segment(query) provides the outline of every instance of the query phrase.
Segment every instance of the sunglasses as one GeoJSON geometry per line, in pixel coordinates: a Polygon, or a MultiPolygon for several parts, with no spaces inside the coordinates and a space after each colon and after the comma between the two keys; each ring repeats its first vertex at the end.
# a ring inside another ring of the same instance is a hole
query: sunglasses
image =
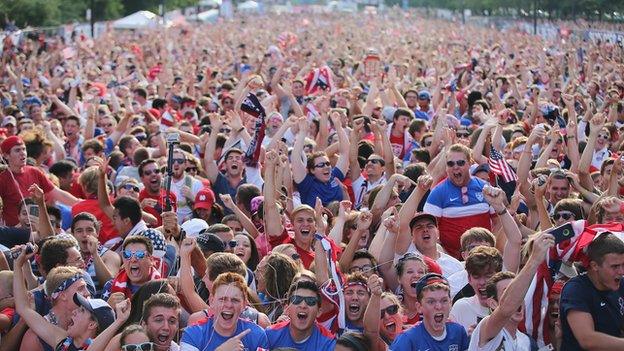
{"type": "Polygon", "coordinates": [[[465,160],[460,160],[456,161],[447,161],[446,163],[447,167],[451,168],[455,166],[456,164],[458,167],[462,167],[466,165],[467,161],[465,160]]]}
{"type": "Polygon", "coordinates": [[[133,251],[129,250],[124,250],[123,253],[123,258],[128,260],[132,258],[133,256],[137,259],[140,260],[146,257],[147,256],[147,252],[142,250],[133,251]]]}
{"type": "Polygon", "coordinates": [[[229,128],[221,128],[220,130],[219,128],[219,133],[224,133],[226,134],[231,132],[232,130],[229,128]]]}
{"type": "Polygon", "coordinates": [[[300,259],[302,257],[297,253],[293,253],[291,256],[292,259],[296,261],[300,259]]]}
{"type": "Polygon", "coordinates": [[[133,190],[135,192],[139,192],[140,190],[138,186],[131,184],[125,184],[124,186],[123,184],[123,189],[128,190],[133,190]]]}
{"type": "MultiPolygon", "coordinates": [[[[563,142],[563,140],[559,139],[555,142],[559,145],[561,145],[563,142]]],[[[551,139],[546,139],[546,143],[550,143],[551,141],[551,139]]]]}
{"type": "Polygon", "coordinates": [[[196,167],[187,167],[186,171],[189,172],[197,172],[198,170],[198,168],[196,167]]]}
{"type": "Polygon", "coordinates": [[[601,138],[605,140],[609,140],[610,138],[610,136],[608,135],[603,134],[599,134],[598,137],[599,138],[601,138]]]}
{"type": "Polygon", "coordinates": [[[183,158],[174,158],[172,163],[183,164],[187,161],[183,158]]]}
{"type": "Polygon", "coordinates": [[[237,245],[237,241],[235,240],[231,240],[228,242],[228,246],[231,248],[235,248],[237,245]]]}
{"type": "Polygon", "coordinates": [[[311,307],[317,305],[318,303],[318,298],[315,296],[307,297],[296,295],[292,295],[289,300],[290,303],[294,305],[298,305],[302,302],[305,301],[306,304],[311,307]]]}
{"type": "Polygon", "coordinates": [[[314,168],[320,168],[327,167],[331,166],[331,163],[329,161],[320,163],[314,165],[314,168]]]}
{"type": "Polygon", "coordinates": [[[575,217],[573,213],[565,211],[561,211],[561,212],[556,213],[553,215],[553,219],[556,221],[562,219],[567,221],[568,220],[575,217]]]}
{"type": "Polygon", "coordinates": [[[149,176],[153,174],[160,174],[161,172],[161,170],[159,169],[156,169],[152,170],[144,170],[143,173],[145,176],[149,176]]]}
{"type": "Polygon", "coordinates": [[[466,138],[471,135],[470,134],[469,132],[457,132],[456,135],[456,137],[461,138],[466,138]]]}
{"type": "Polygon", "coordinates": [[[385,162],[383,160],[379,159],[369,159],[367,160],[367,164],[369,163],[378,164],[382,166],[386,165],[385,164],[385,162]]]}
{"type": "Polygon", "coordinates": [[[381,318],[383,319],[386,313],[389,315],[395,315],[398,313],[399,307],[397,304],[395,304],[388,307],[384,309],[381,309],[381,318]]]}
{"type": "Polygon", "coordinates": [[[122,346],[121,349],[123,351],[153,351],[153,343],[151,342],[143,342],[145,343],[137,344],[127,344],[122,346]]]}

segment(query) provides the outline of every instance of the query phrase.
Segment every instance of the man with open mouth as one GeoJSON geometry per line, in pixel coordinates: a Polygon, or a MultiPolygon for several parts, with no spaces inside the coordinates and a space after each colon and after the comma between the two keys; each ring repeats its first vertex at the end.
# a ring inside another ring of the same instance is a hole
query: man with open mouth
{"type": "Polygon", "coordinates": [[[416,284],[418,299],[423,317],[423,321],[399,335],[391,345],[390,350],[398,351],[401,350],[468,350],[469,339],[465,330],[461,325],[453,322],[447,321],[451,307],[450,288],[446,279],[438,274],[430,273],[423,276],[416,284]]]}
{"type": "Polygon", "coordinates": [[[317,322],[316,318],[320,315],[321,297],[319,289],[315,282],[304,280],[295,280],[289,289],[288,296],[288,301],[285,310],[288,320],[270,326],[266,331],[270,349],[279,348],[291,348],[306,351],[333,350],[335,343],[335,338],[332,333],[317,322]]]}
{"type": "Polygon", "coordinates": [[[492,221],[491,216],[494,212],[493,208],[487,203],[483,195],[483,189],[487,182],[470,174],[470,168],[472,160],[471,154],[472,150],[461,144],[453,144],[449,149],[446,155],[446,172],[447,178],[434,187],[428,197],[423,211],[437,217],[441,244],[450,255],[458,259],[460,258],[460,237],[467,230],[473,227],[482,227],[492,231],[492,221]]]}
{"type": "Polygon", "coordinates": [[[220,274],[213,283],[210,296],[210,306],[214,314],[195,325],[186,328],[181,339],[181,351],[213,350],[217,349],[234,350],[250,350],[267,349],[268,345],[267,337],[264,330],[256,324],[247,320],[240,318],[241,313],[247,304],[247,286],[242,275],[230,272],[220,274]]]}
{"type": "Polygon", "coordinates": [[[141,324],[145,330],[147,335],[154,346],[154,351],[179,351],[180,347],[172,340],[178,335],[181,306],[179,300],[176,296],[166,293],[157,293],[149,298],[144,304],[141,324]]]}

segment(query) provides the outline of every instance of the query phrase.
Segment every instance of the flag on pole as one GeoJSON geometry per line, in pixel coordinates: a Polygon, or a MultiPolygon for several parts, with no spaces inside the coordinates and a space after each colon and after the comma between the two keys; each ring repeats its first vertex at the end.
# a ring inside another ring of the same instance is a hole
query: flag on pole
{"type": "Polygon", "coordinates": [[[242,103],[241,106],[241,110],[257,118],[254,129],[254,134],[252,138],[245,154],[245,163],[250,166],[255,166],[258,162],[259,159],[262,141],[265,135],[266,119],[266,112],[255,94],[250,92],[242,103]]]}

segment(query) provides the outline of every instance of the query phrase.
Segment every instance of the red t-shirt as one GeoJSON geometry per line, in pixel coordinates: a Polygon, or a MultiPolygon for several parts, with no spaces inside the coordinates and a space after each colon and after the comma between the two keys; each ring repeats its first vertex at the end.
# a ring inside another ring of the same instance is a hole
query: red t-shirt
{"type": "Polygon", "coordinates": [[[73,217],[82,212],[88,212],[95,216],[101,224],[101,226],[98,238],[100,243],[103,244],[109,240],[119,236],[119,235],[112,221],[104,212],[99,205],[96,197],[92,197],[81,201],[72,206],[71,213],[73,217]]]}
{"type": "Polygon", "coordinates": [[[19,222],[18,218],[19,204],[23,197],[30,197],[30,193],[28,190],[31,185],[36,184],[43,190],[44,194],[47,194],[54,189],[54,185],[46,176],[42,171],[35,167],[29,166],[24,166],[21,173],[13,173],[13,177],[8,169],[0,174],[0,196],[4,203],[3,217],[7,226],[16,226],[19,222]]]}
{"type": "Polygon", "coordinates": [[[309,269],[310,266],[314,261],[315,254],[314,251],[309,251],[299,247],[295,242],[293,238],[289,234],[285,227],[282,233],[279,237],[273,237],[269,236],[269,242],[272,248],[273,248],[281,244],[293,244],[297,252],[300,256],[303,264],[306,269],[309,269]]]}
{"type": "Polygon", "coordinates": [[[404,156],[405,150],[404,145],[405,147],[405,136],[403,132],[400,136],[395,136],[391,134],[390,135],[390,142],[392,147],[393,153],[395,156],[402,160],[404,156]]]}
{"type": "MultiPolygon", "coordinates": [[[[155,207],[144,207],[143,210],[153,215],[157,218],[158,222],[156,227],[162,226],[162,222],[161,213],[162,213],[166,203],[166,192],[164,189],[160,189],[160,195],[150,195],[144,187],[139,193],[139,202],[142,202],[145,198],[153,199],[159,202],[157,204],[155,207]]],[[[177,212],[177,198],[175,193],[170,192],[170,196],[172,207],[172,211],[177,212]]]]}

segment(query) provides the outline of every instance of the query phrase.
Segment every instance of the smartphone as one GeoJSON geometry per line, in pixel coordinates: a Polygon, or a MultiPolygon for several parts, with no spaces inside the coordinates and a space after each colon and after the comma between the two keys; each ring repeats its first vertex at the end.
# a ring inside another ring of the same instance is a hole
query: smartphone
{"type": "Polygon", "coordinates": [[[547,233],[552,234],[555,238],[555,244],[558,244],[573,237],[574,237],[575,233],[572,224],[568,223],[567,223],[558,227],[548,230],[547,233]]]}
{"type": "Polygon", "coordinates": [[[35,217],[39,217],[39,206],[37,205],[28,205],[27,207],[28,215],[31,216],[35,217]]]}

